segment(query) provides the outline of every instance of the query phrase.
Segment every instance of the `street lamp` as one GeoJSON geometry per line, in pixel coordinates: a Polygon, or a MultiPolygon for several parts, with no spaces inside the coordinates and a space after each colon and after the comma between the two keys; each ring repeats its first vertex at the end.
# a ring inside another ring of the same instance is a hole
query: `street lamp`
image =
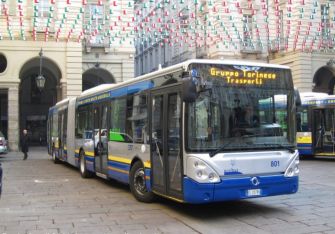
{"type": "Polygon", "coordinates": [[[45,84],[45,78],[42,74],[42,58],[43,54],[42,47],[39,53],[40,59],[40,67],[39,74],[36,79],[36,84],[38,88],[40,91],[44,88],[45,84]]]}

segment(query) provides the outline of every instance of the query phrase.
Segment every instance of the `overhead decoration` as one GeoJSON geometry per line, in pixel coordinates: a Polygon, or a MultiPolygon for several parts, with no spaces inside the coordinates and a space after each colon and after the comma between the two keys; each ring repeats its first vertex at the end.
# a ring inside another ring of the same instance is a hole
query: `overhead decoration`
{"type": "Polygon", "coordinates": [[[191,49],[210,49],[234,52],[244,51],[253,53],[289,51],[301,51],[305,52],[324,51],[335,51],[335,2],[331,0],[188,0],[147,0],[143,1],[125,0],[96,0],[92,1],[82,0],[14,0],[0,0],[1,15],[0,26],[0,40],[23,40],[69,42],[87,43],[87,45],[99,45],[105,47],[138,46],[144,49],[155,45],[171,47],[175,49],[181,48],[185,50],[191,49]]]}
{"type": "Polygon", "coordinates": [[[150,0],[135,2],[135,10],[136,24],[134,28],[136,33],[135,42],[144,50],[155,45],[177,47],[184,48],[205,48],[215,50],[235,52],[243,51],[250,53],[301,51],[306,52],[322,51],[327,52],[335,50],[335,32],[334,28],[335,18],[335,1],[297,0],[199,0],[150,0]]]}

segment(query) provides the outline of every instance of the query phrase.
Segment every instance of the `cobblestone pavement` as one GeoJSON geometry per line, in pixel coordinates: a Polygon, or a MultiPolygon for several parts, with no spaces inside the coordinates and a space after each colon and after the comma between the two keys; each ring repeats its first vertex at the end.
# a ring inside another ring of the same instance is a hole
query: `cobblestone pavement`
{"type": "Polygon", "coordinates": [[[0,156],[4,171],[3,194],[0,200],[0,233],[144,233],[241,233],[335,233],[335,160],[324,159],[302,160],[301,167],[300,188],[298,194],[205,205],[194,205],[180,204],[162,199],[152,204],[145,204],[136,201],[131,194],[128,187],[119,183],[98,178],[88,179],[82,179],[75,168],[62,164],[55,164],[51,161],[44,148],[36,148],[31,150],[27,161],[23,161],[22,153],[11,153],[0,156]]]}

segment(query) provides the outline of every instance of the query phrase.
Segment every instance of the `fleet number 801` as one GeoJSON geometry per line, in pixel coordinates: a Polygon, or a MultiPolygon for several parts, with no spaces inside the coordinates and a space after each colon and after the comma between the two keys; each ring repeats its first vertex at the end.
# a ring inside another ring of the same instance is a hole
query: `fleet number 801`
{"type": "Polygon", "coordinates": [[[271,161],[271,167],[279,167],[280,163],[278,160],[273,160],[275,161],[271,161]]]}

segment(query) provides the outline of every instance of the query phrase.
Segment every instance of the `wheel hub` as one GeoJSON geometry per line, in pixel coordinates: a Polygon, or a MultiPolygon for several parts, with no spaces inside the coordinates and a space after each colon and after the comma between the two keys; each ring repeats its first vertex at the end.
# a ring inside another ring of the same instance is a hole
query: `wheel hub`
{"type": "Polygon", "coordinates": [[[145,176],[144,171],[143,169],[139,169],[135,172],[134,181],[134,186],[137,191],[142,194],[146,192],[147,192],[145,182],[145,176]]]}

